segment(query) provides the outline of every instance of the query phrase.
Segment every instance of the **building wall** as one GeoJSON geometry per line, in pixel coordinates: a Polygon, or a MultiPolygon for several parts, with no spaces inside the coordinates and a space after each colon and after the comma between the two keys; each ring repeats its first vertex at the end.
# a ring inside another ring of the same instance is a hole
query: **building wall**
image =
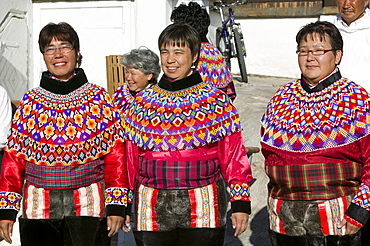
{"type": "MultiPolygon", "coordinates": [[[[171,0],[154,0],[152,1],[140,0],[134,1],[110,1],[78,2],[34,3],[34,37],[33,44],[37,44],[37,36],[42,27],[49,22],[59,22],[64,21],[70,23],[76,30],[79,36],[81,44],[81,53],[83,56],[83,61],[81,66],[85,71],[89,80],[94,83],[106,87],[106,70],[105,56],[112,55],[120,55],[140,46],[145,46],[158,53],[157,42],[157,37],[163,29],[169,22],[167,17],[172,7],[171,0]]],[[[38,85],[40,74],[46,69],[41,55],[36,46],[34,47],[35,56],[35,63],[34,68],[35,78],[32,86],[38,85]]]]}
{"type": "MultiPolygon", "coordinates": [[[[49,22],[67,21],[75,27],[81,39],[81,52],[84,57],[82,65],[90,81],[100,85],[106,88],[106,71],[105,56],[122,54],[140,46],[146,46],[159,54],[157,44],[157,39],[160,33],[170,22],[170,15],[173,8],[183,2],[189,2],[189,0],[165,0],[105,1],[91,1],[40,3],[33,3],[29,0],[0,0],[0,21],[11,9],[24,13],[25,18],[14,18],[6,30],[0,33],[0,41],[9,45],[0,45],[0,85],[6,85],[13,99],[17,99],[28,89],[38,85],[41,73],[46,69],[37,44],[38,34],[42,27],[49,22]]],[[[295,36],[300,27],[310,22],[318,20],[320,17],[300,18],[259,18],[245,17],[236,19],[241,25],[244,35],[247,52],[246,64],[248,73],[254,75],[297,78],[301,74],[297,64],[295,36]]],[[[214,43],[215,29],[221,24],[219,13],[210,10],[214,0],[196,0],[206,6],[211,16],[211,25],[208,37],[210,41],[214,43]]],[[[232,59],[232,73],[238,73],[239,71],[236,59],[232,59]]],[[[331,16],[321,16],[320,19],[331,20],[335,17],[331,16]]]]}
{"type": "Polygon", "coordinates": [[[28,84],[32,77],[32,51],[31,31],[32,23],[32,4],[31,0],[0,0],[0,81],[0,85],[6,88],[9,95],[12,100],[19,100],[28,89],[28,84]]]}

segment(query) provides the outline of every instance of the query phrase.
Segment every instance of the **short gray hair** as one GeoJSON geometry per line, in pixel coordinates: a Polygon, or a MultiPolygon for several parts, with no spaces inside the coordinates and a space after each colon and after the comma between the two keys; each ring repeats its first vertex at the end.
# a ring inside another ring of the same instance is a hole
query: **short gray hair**
{"type": "Polygon", "coordinates": [[[120,61],[123,66],[128,67],[136,68],[145,74],[153,74],[153,76],[149,83],[155,84],[161,70],[159,63],[159,58],[157,54],[156,54],[151,50],[144,46],[142,46],[136,49],[133,49],[129,52],[123,55],[120,61]]]}

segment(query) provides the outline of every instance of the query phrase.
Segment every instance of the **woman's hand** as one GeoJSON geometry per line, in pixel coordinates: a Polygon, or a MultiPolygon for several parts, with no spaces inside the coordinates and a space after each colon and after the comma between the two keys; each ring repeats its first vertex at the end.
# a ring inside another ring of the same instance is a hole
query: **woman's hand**
{"type": "Polygon", "coordinates": [[[124,218],[121,216],[114,216],[112,215],[107,217],[107,222],[108,232],[109,230],[108,236],[111,237],[117,233],[123,226],[124,218]]]}
{"type": "Polygon", "coordinates": [[[346,221],[348,220],[344,219],[340,222],[340,223],[338,227],[339,228],[343,228],[341,227],[346,226],[345,234],[347,235],[350,234],[354,234],[358,232],[361,228],[361,227],[356,226],[346,221]]]}
{"type": "Polygon", "coordinates": [[[0,235],[4,240],[10,244],[12,244],[12,240],[11,239],[12,233],[14,222],[15,221],[4,220],[0,220],[0,235]]]}
{"type": "Polygon", "coordinates": [[[123,222],[122,229],[124,232],[129,232],[131,230],[130,221],[130,216],[128,215],[126,215],[126,220],[123,222]]]}
{"type": "Polygon", "coordinates": [[[240,235],[247,229],[248,225],[249,216],[247,213],[239,212],[235,212],[237,213],[232,213],[231,217],[232,219],[232,225],[235,230],[234,236],[238,236],[240,235]]]}

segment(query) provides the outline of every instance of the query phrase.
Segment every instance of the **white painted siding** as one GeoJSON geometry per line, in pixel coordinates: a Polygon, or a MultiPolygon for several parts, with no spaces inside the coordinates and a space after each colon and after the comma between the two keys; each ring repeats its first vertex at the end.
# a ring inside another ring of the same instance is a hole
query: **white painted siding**
{"type": "MultiPolygon", "coordinates": [[[[105,56],[122,54],[143,45],[158,53],[157,40],[160,33],[170,22],[170,15],[173,8],[183,2],[189,2],[189,0],[146,0],[124,1],[107,1],[43,3],[32,4],[30,0],[0,0],[0,21],[11,9],[25,12],[25,19],[15,19],[0,36],[0,42],[7,42],[9,46],[2,45],[0,52],[0,84],[5,84],[12,95],[12,99],[17,99],[27,88],[32,88],[38,85],[41,72],[46,69],[37,45],[38,35],[41,28],[49,22],[67,21],[78,31],[81,42],[81,52],[83,56],[82,68],[85,70],[90,81],[100,85],[106,88],[106,71],[105,56]],[[19,48],[15,48],[11,45],[15,46],[19,45],[19,48]]],[[[285,19],[237,19],[241,24],[244,35],[247,52],[246,62],[248,74],[298,78],[300,74],[295,53],[295,36],[300,27],[318,19],[312,18],[287,18],[285,19]]],[[[220,25],[220,19],[218,13],[210,12],[211,20],[211,25],[208,37],[213,43],[215,34],[214,29],[220,25]]],[[[232,73],[238,73],[237,61],[233,58],[232,73]]],[[[196,0],[209,9],[209,0],[196,0]]],[[[333,16],[326,16],[320,19],[333,20],[333,16]]]]}
{"type": "Polygon", "coordinates": [[[83,57],[81,66],[85,71],[90,82],[106,87],[106,69],[105,56],[112,55],[121,54],[125,47],[129,47],[132,45],[131,10],[131,2],[94,2],[72,3],[52,3],[34,4],[34,45],[35,58],[34,71],[35,75],[34,86],[38,86],[41,73],[46,70],[42,55],[38,49],[38,36],[41,29],[47,24],[51,22],[57,23],[62,22],[67,22],[75,29],[79,36],[80,42],[80,50],[83,57]]]}
{"type": "Polygon", "coordinates": [[[32,21],[32,5],[31,0],[0,0],[0,51],[0,85],[6,88],[9,95],[12,100],[19,100],[28,89],[28,83],[32,75],[31,68],[32,58],[30,34],[30,28],[32,21]]]}

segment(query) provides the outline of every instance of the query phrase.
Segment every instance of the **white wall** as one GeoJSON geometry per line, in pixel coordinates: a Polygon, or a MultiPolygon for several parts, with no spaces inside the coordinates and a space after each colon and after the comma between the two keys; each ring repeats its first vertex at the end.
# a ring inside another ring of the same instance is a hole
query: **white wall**
{"type": "MultiPolygon", "coordinates": [[[[240,23],[244,37],[247,52],[246,63],[248,74],[267,76],[285,77],[292,78],[296,78],[300,77],[300,72],[297,61],[295,36],[301,27],[311,22],[315,22],[319,18],[282,18],[278,19],[236,19],[236,22],[240,23]]],[[[206,6],[211,18],[211,25],[209,29],[208,38],[211,42],[215,44],[215,32],[216,28],[221,26],[221,21],[219,12],[211,11],[212,4],[207,0],[195,0],[200,4],[206,6]]],[[[239,73],[239,70],[236,58],[233,58],[231,67],[233,73],[239,73]]],[[[184,3],[190,2],[192,0],[173,0],[174,6],[184,3]]],[[[321,16],[320,20],[332,21],[335,16],[321,16]]]]}
{"type": "Polygon", "coordinates": [[[0,0],[0,23],[2,24],[0,27],[0,84],[5,87],[9,95],[12,100],[19,100],[23,94],[28,89],[27,86],[32,77],[32,51],[32,43],[30,38],[32,26],[32,4],[31,0],[0,0]]]}
{"type": "Polygon", "coordinates": [[[157,0],[150,1],[144,0],[137,0],[135,1],[110,1],[88,2],[71,3],[67,2],[53,3],[41,3],[35,4],[33,9],[35,18],[33,28],[34,38],[33,38],[35,58],[34,69],[35,76],[32,86],[38,86],[41,73],[46,69],[41,55],[38,49],[38,35],[43,26],[50,22],[58,23],[62,21],[67,22],[72,25],[79,35],[80,40],[81,52],[83,59],[81,67],[85,70],[89,81],[107,88],[106,77],[106,67],[105,56],[110,55],[119,55],[128,52],[132,49],[143,45],[157,52],[157,38],[160,33],[168,23],[167,18],[172,7],[169,1],[157,0]]]}
{"type": "MultiPolygon", "coordinates": [[[[247,52],[246,63],[248,74],[265,75],[270,76],[296,78],[300,76],[300,72],[295,51],[297,46],[295,39],[297,33],[301,27],[310,22],[318,21],[315,19],[296,19],[264,19],[236,20],[241,23],[242,28],[247,52]]],[[[237,72],[238,67],[236,59],[234,59],[234,64],[232,64],[232,72],[237,72]]]]}
{"type": "Polygon", "coordinates": [[[67,22],[75,29],[79,36],[80,42],[80,50],[83,57],[81,66],[84,70],[90,82],[106,87],[106,65],[105,56],[112,55],[122,54],[125,47],[132,46],[133,37],[131,20],[132,6],[132,2],[122,2],[108,1],[106,2],[91,2],[69,3],[42,3],[33,5],[34,16],[33,37],[35,59],[34,66],[34,72],[35,76],[33,86],[37,86],[42,72],[46,70],[42,55],[38,48],[38,36],[41,29],[50,22],[58,23],[61,22],[67,22]]]}
{"type": "MultiPolygon", "coordinates": [[[[81,40],[81,52],[84,57],[82,65],[86,72],[90,81],[106,87],[105,56],[110,55],[124,54],[132,49],[143,45],[148,47],[158,54],[157,40],[160,33],[170,22],[170,15],[173,8],[183,2],[189,2],[190,0],[137,0],[133,1],[109,1],[70,3],[51,3],[33,4],[34,18],[33,32],[34,74],[33,84],[28,87],[38,86],[40,73],[46,69],[37,45],[38,32],[48,22],[69,21],[76,28],[81,40]],[[92,14],[95,10],[100,9],[97,14],[92,14]],[[100,53],[100,57],[96,58],[96,53],[100,53]],[[111,30],[103,32],[104,28],[111,30]]],[[[248,74],[295,78],[301,75],[297,64],[295,36],[298,31],[303,25],[317,20],[317,18],[286,18],[284,19],[237,19],[241,24],[247,51],[246,63],[248,74]]],[[[220,24],[220,14],[210,11],[211,25],[208,37],[210,41],[214,43],[215,30],[220,24]]],[[[239,71],[236,59],[232,59],[232,73],[238,73],[239,71]]],[[[210,7],[209,0],[196,0],[201,4],[205,5],[209,11],[210,7]]],[[[334,16],[325,17],[320,19],[332,20],[334,16]]],[[[10,2],[20,2],[15,0],[10,2]]],[[[8,0],[0,0],[4,2],[8,0]]]]}
{"type": "MultiPolygon", "coordinates": [[[[240,23],[242,30],[247,53],[246,64],[248,74],[257,75],[294,78],[300,77],[300,72],[295,51],[297,46],[295,37],[300,28],[309,23],[321,20],[332,21],[335,16],[320,16],[320,18],[290,18],[268,19],[236,19],[236,22],[240,23]]],[[[215,29],[221,25],[220,17],[218,12],[210,11],[211,23],[209,39],[215,41],[215,29]]],[[[236,57],[232,61],[232,73],[239,73],[239,70],[236,57]]]]}

